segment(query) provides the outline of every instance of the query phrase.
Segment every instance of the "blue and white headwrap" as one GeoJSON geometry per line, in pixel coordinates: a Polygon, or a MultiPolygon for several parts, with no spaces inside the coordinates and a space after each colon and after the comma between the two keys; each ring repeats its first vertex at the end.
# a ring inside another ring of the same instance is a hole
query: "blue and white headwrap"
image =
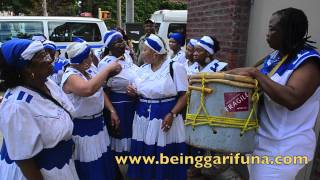
{"type": "Polygon", "coordinates": [[[187,45],[193,47],[195,46],[198,41],[195,39],[190,39],[190,40],[187,45]]]}
{"type": "Polygon", "coordinates": [[[32,38],[33,41],[40,41],[42,42],[48,39],[44,36],[46,35],[40,34],[36,34],[38,35],[33,35],[32,38]]]}
{"type": "Polygon", "coordinates": [[[196,45],[198,45],[205,49],[209,54],[213,55],[215,53],[214,50],[214,43],[213,39],[208,36],[204,36],[199,40],[198,41],[196,45]]]}
{"type": "Polygon", "coordinates": [[[47,40],[43,42],[44,49],[50,49],[54,51],[58,50],[57,49],[55,43],[51,41],[47,40]]]}
{"type": "Polygon", "coordinates": [[[180,33],[170,33],[168,37],[171,39],[171,38],[175,40],[180,46],[184,46],[185,42],[184,36],[180,33]]]}
{"type": "Polygon", "coordinates": [[[154,34],[150,34],[150,35],[144,42],[145,46],[146,45],[153,50],[158,54],[166,54],[167,52],[165,45],[162,40],[158,36],[154,34]]]}
{"type": "Polygon", "coordinates": [[[104,47],[110,48],[109,47],[110,45],[119,38],[123,38],[122,34],[120,32],[113,30],[109,31],[108,30],[104,36],[104,47]]]}
{"type": "Polygon", "coordinates": [[[85,59],[89,56],[91,49],[89,45],[85,42],[79,43],[81,42],[74,42],[70,44],[69,44],[66,49],[66,54],[67,52],[68,57],[70,60],[70,64],[78,64],[82,63],[84,59],[85,59]]]}
{"type": "Polygon", "coordinates": [[[18,69],[20,69],[27,65],[36,53],[44,49],[43,44],[39,41],[33,41],[26,39],[12,39],[2,44],[1,49],[4,59],[8,65],[12,66],[18,69]]]}
{"type": "Polygon", "coordinates": [[[79,37],[72,37],[72,42],[87,42],[85,40],[79,37]]]}

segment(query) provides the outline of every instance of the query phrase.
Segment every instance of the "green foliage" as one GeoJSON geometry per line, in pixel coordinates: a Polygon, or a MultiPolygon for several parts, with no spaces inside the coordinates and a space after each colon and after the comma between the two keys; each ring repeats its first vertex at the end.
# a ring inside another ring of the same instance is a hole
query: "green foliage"
{"type": "MultiPolygon", "coordinates": [[[[2,10],[9,11],[13,11],[17,16],[21,13],[27,15],[32,15],[39,16],[43,15],[42,0],[0,0],[0,11],[2,10]]],[[[76,0],[47,0],[47,9],[49,16],[75,16],[79,13],[77,13],[77,9],[76,0]]]]}
{"type": "Polygon", "coordinates": [[[0,0],[0,11],[11,11],[15,13],[16,14],[22,13],[25,14],[29,14],[31,11],[33,7],[33,4],[37,2],[34,0],[0,0]]]}
{"type": "MultiPolygon", "coordinates": [[[[94,17],[98,17],[98,8],[101,8],[101,10],[107,10],[111,12],[111,19],[106,21],[107,27],[115,27],[117,20],[117,0],[82,0],[79,8],[78,4],[79,0],[47,0],[47,4],[48,14],[51,16],[78,16],[82,12],[91,12],[94,17]]],[[[183,9],[187,9],[187,5],[185,3],[171,2],[167,0],[134,0],[135,11],[134,16],[135,22],[142,22],[146,19],[150,18],[151,14],[155,11],[163,9],[177,9],[175,10],[183,9]]],[[[16,14],[23,13],[27,15],[42,15],[42,0],[0,0],[0,10],[7,10],[12,11],[16,14]]],[[[122,15],[122,22],[125,22],[125,16],[126,0],[122,0],[122,5],[121,9],[122,15]]]]}
{"type": "MultiPolygon", "coordinates": [[[[134,0],[134,16],[135,22],[142,22],[147,19],[150,18],[151,14],[155,11],[163,9],[176,10],[180,10],[187,9],[187,5],[184,3],[179,3],[171,2],[167,0],[134,0]]],[[[106,21],[107,26],[111,28],[116,26],[117,22],[117,8],[116,3],[117,5],[117,0],[108,0],[105,4],[101,4],[100,8],[103,10],[107,10],[111,12],[111,19],[106,21]]],[[[125,20],[125,16],[126,0],[122,0],[122,5],[121,9],[122,15],[122,21],[124,24],[125,20]]]]}

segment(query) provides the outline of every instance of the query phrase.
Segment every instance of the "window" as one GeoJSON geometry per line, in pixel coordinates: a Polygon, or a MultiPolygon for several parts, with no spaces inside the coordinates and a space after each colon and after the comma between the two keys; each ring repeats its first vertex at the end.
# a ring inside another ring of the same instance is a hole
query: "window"
{"type": "Polygon", "coordinates": [[[186,35],[186,24],[176,23],[170,23],[169,26],[168,30],[168,34],[167,36],[171,33],[182,33],[185,37],[186,35]]]}
{"type": "Polygon", "coordinates": [[[88,42],[94,42],[101,41],[101,36],[99,28],[97,24],[95,23],[90,23],[70,22],[50,22],[48,23],[49,33],[49,38],[51,41],[58,42],[71,42],[73,37],[78,37],[83,39],[87,41],[88,42]]]}
{"type": "Polygon", "coordinates": [[[155,23],[155,31],[157,35],[159,33],[160,23],[155,23]]]}
{"type": "Polygon", "coordinates": [[[6,22],[0,22],[0,42],[4,42],[9,40],[13,38],[18,38],[31,39],[34,34],[44,34],[43,25],[43,23],[41,22],[33,22],[27,21],[29,22],[22,22],[14,21],[10,22],[8,21],[6,22]]]}

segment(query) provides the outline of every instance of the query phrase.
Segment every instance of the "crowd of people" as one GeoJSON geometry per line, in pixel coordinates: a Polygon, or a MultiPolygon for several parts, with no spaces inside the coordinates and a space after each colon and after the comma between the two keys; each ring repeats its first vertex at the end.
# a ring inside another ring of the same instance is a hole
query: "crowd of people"
{"type": "MultiPolygon", "coordinates": [[[[65,59],[61,57],[54,42],[48,40],[44,37],[35,37],[31,40],[23,39],[13,39],[2,44],[0,50],[1,86],[6,89],[0,108],[0,129],[4,137],[0,158],[0,179],[21,180],[25,179],[40,180],[67,179],[100,180],[104,179],[117,180],[123,178],[114,157],[120,155],[143,156],[154,156],[159,159],[160,152],[168,156],[190,155],[190,148],[186,144],[183,111],[187,103],[188,76],[201,72],[215,72],[224,71],[228,73],[249,76],[257,80],[263,92],[263,98],[260,105],[260,122],[254,154],[275,156],[280,155],[307,155],[312,160],[316,144],[315,134],[313,129],[319,109],[320,93],[319,89],[320,81],[320,71],[320,54],[308,43],[308,19],[300,9],[287,8],[274,13],[270,20],[267,41],[274,52],[264,58],[263,68],[249,67],[230,70],[227,63],[218,59],[216,55],[220,49],[220,44],[216,37],[208,35],[189,40],[184,51],[185,36],[177,31],[168,35],[170,52],[163,39],[155,34],[154,25],[150,19],[145,22],[146,34],[140,39],[139,52],[135,55],[124,31],[120,29],[107,31],[103,38],[104,46],[101,54],[96,54],[85,41],[77,38],[66,47],[65,59]]],[[[171,165],[143,164],[128,164],[127,176],[131,179],[187,179],[188,165],[171,165]]],[[[292,180],[304,165],[249,165],[250,179],[285,179],[292,180]]],[[[198,152],[202,149],[191,148],[191,152],[198,152]]]]}

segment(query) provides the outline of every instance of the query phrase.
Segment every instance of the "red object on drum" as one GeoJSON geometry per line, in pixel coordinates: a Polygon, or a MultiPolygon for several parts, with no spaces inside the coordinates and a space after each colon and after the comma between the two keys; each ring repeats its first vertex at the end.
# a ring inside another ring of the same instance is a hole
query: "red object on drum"
{"type": "Polygon", "coordinates": [[[249,94],[246,92],[231,92],[227,93],[224,93],[224,97],[225,107],[228,112],[233,112],[248,111],[249,109],[249,94]]]}

